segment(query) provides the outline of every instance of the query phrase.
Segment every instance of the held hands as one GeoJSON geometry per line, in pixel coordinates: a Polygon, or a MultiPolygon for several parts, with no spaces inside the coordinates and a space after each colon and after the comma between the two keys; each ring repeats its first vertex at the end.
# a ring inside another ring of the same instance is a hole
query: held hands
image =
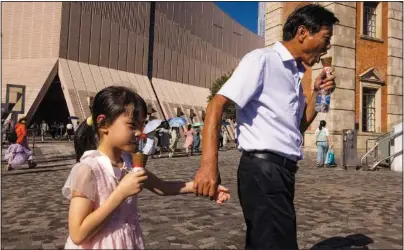
{"type": "Polygon", "coordinates": [[[125,176],[120,182],[116,190],[122,194],[125,199],[130,196],[136,195],[137,194],[143,189],[143,185],[145,181],[148,178],[145,170],[141,170],[141,171],[134,172],[130,172],[127,174],[125,176]]]}
{"type": "Polygon", "coordinates": [[[331,71],[329,75],[327,76],[326,70],[324,67],[321,72],[317,77],[314,83],[314,91],[316,91],[323,90],[323,89],[329,93],[331,93],[335,90],[336,86],[335,81],[335,75],[333,75],[334,71],[334,67],[331,67],[331,71]]]}
{"type": "Polygon", "coordinates": [[[216,196],[215,194],[214,198],[217,204],[219,204],[223,203],[228,200],[229,200],[231,196],[230,195],[229,190],[225,187],[221,185],[219,185],[217,189],[216,196]]]}
{"type": "Polygon", "coordinates": [[[216,167],[215,163],[211,162],[207,162],[209,163],[201,163],[201,167],[198,171],[194,179],[193,186],[194,191],[196,195],[200,195],[212,197],[215,197],[218,187],[219,183],[218,182],[218,174],[216,170],[215,172],[216,167]]]}

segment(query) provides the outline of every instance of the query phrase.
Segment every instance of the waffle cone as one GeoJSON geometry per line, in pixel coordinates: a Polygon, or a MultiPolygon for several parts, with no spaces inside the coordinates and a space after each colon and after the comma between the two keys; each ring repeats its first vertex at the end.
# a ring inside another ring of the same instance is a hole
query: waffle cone
{"type": "Polygon", "coordinates": [[[324,57],[326,58],[321,58],[321,62],[324,68],[325,67],[331,67],[332,63],[332,57],[324,57]]]}
{"type": "Polygon", "coordinates": [[[142,153],[136,152],[138,153],[132,153],[132,167],[140,167],[144,168],[146,164],[148,156],[142,153]]]}

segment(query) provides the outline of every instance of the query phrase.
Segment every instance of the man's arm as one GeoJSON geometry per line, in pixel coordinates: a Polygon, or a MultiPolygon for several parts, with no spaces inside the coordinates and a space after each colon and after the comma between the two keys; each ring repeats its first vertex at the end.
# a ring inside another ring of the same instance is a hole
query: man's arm
{"type": "Polygon", "coordinates": [[[218,149],[217,145],[219,137],[219,131],[221,127],[221,120],[225,107],[231,103],[231,100],[217,93],[207,107],[203,130],[202,133],[203,138],[202,145],[202,150],[201,167],[197,173],[195,179],[200,179],[200,182],[194,182],[194,189],[197,193],[202,194],[207,194],[212,198],[215,194],[218,184],[218,149]],[[216,183],[216,186],[209,184],[211,183],[216,183]],[[212,178],[217,178],[213,181],[212,178]]]}
{"type": "Polygon", "coordinates": [[[300,125],[300,132],[303,133],[305,132],[316,117],[317,116],[317,112],[315,110],[316,97],[316,93],[313,89],[313,91],[309,100],[306,104],[304,111],[304,112],[300,125]]]}
{"type": "Polygon", "coordinates": [[[330,75],[326,75],[326,71],[324,68],[321,72],[317,77],[314,83],[314,88],[308,103],[306,103],[306,107],[305,107],[303,116],[300,124],[300,128],[299,128],[301,133],[304,133],[316,117],[317,116],[317,112],[315,111],[316,95],[319,90],[323,89],[328,92],[331,93],[335,90],[336,85],[335,84],[335,76],[333,75],[334,69],[335,68],[333,68],[330,75]]]}

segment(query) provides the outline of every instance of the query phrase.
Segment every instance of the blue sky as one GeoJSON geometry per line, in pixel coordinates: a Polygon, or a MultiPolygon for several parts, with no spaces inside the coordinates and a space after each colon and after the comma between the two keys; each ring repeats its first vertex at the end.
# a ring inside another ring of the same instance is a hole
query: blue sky
{"type": "Polygon", "coordinates": [[[235,20],[246,28],[250,30],[255,33],[257,33],[258,13],[258,2],[215,2],[220,9],[230,16],[235,20]]]}

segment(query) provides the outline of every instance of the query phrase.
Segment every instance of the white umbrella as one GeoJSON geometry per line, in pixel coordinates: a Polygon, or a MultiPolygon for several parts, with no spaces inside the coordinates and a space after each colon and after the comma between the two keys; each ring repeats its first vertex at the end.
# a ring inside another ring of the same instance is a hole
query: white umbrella
{"type": "Polygon", "coordinates": [[[159,119],[156,119],[149,121],[144,128],[143,133],[146,134],[147,134],[153,131],[159,126],[160,126],[162,122],[163,121],[159,119]]]}

